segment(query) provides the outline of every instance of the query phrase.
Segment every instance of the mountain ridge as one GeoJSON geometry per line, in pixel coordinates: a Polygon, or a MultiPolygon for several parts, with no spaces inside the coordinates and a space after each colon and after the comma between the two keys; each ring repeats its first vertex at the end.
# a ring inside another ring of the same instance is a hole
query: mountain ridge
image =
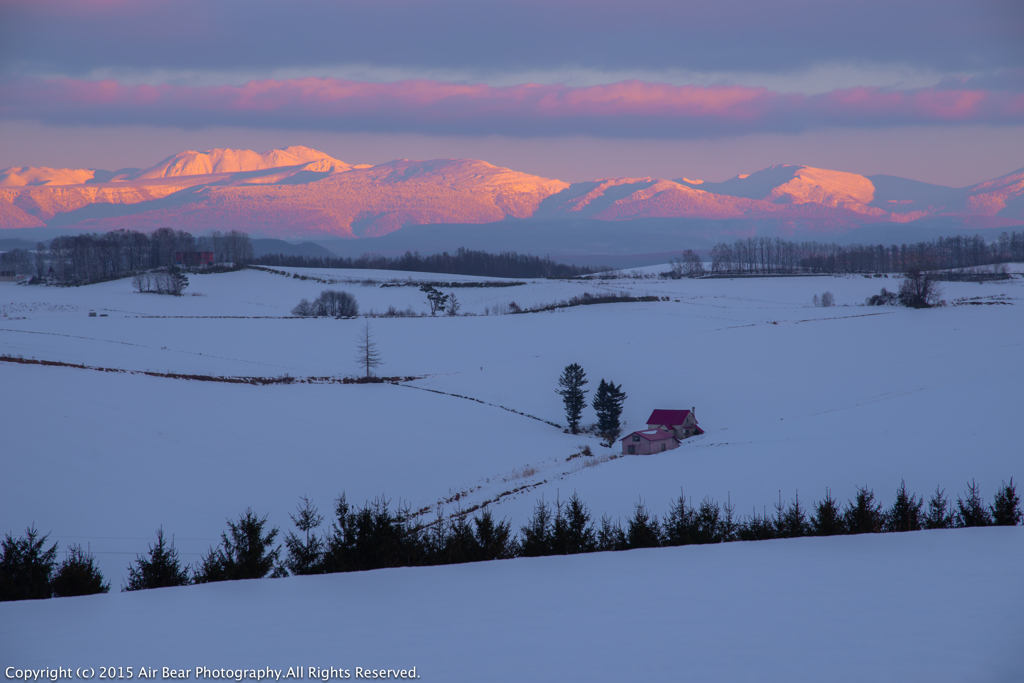
{"type": "Polygon", "coordinates": [[[1024,224],[1024,169],[964,188],[953,188],[887,175],[868,176],[801,165],[777,165],[719,182],[647,177],[613,177],[574,183],[529,174],[471,159],[396,160],[371,166],[351,164],[311,148],[296,146],[262,152],[221,148],[199,152],[190,150],[171,155],[147,169],[100,170],[16,167],[0,170],[0,229],[64,226],[97,231],[126,228],[148,231],[164,225],[190,230],[241,229],[281,238],[328,237],[380,237],[405,227],[436,224],[480,224],[508,220],[568,221],[581,219],[616,222],[644,219],[697,219],[715,221],[771,221],[780,235],[842,233],[872,224],[910,223],[926,218],[951,217],[968,228],[1024,224]]]}

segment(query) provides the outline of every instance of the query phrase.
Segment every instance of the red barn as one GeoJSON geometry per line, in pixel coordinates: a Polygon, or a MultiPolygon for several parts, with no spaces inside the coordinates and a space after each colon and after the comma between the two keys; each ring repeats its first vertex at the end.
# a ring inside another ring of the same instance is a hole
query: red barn
{"type": "Polygon", "coordinates": [[[188,252],[174,252],[174,263],[179,266],[186,267],[196,267],[214,264],[214,256],[213,252],[207,252],[192,251],[188,252]]]}

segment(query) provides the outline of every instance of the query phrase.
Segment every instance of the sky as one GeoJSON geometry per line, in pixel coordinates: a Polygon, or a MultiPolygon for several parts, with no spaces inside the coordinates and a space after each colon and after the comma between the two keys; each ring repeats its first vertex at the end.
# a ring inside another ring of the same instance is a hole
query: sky
{"type": "Polygon", "coordinates": [[[805,164],[867,174],[883,173],[961,187],[1024,168],[1024,4],[1017,0],[865,0],[854,2],[727,0],[712,3],[675,0],[433,0],[0,0],[0,166],[145,167],[184,149],[314,147],[350,163],[379,163],[397,158],[479,158],[518,170],[571,181],[611,176],[689,177],[717,181],[778,163],[805,164]]]}

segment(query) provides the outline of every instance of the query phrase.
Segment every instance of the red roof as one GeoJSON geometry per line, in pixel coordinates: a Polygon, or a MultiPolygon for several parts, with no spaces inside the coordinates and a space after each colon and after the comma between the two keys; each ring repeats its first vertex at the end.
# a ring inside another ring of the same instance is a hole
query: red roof
{"type": "Polygon", "coordinates": [[[655,409],[649,418],[647,424],[667,425],[674,426],[683,424],[691,411],[687,410],[667,410],[655,409]]]}
{"type": "Polygon", "coordinates": [[[671,432],[662,428],[658,428],[633,432],[619,441],[623,441],[636,435],[649,441],[659,441],[668,439],[672,439],[678,441],[671,432]]]}

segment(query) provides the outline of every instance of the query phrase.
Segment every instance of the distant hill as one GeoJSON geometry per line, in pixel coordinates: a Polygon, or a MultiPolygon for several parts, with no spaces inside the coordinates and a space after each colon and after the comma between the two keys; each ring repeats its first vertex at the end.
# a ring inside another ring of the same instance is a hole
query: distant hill
{"type": "Polygon", "coordinates": [[[281,254],[287,256],[326,257],[333,257],[338,256],[324,246],[311,242],[306,242],[295,244],[283,240],[262,238],[252,239],[254,256],[258,258],[268,254],[281,254]]]}
{"type": "MultiPolygon", "coordinates": [[[[580,238],[588,253],[659,252],[667,249],[666,236],[708,242],[753,234],[834,240],[871,228],[872,233],[904,225],[916,232],[916,227],[953,226],[959,231],[1024,227],[1024,169],[968,188],[949,188],[891,176],[868,176],[805,166],[774,166],[720,182],[646,177],[601,179],[571,184],[467,159],[398,160],[374,166],[352,165],[306,146],[260,152],[226,149],[180,152],[147,169],[96,170],[18,167],[0,170],[0,229],[47,228],[100,231],[122,228],[150,231],[164,225],[193,232],[236,229],[266,237],[297,240],[374,239],[398,232],[407,238],[417,226],[435,226],[439,234],[451,226],[492,225],[481,233],[504,239],[510,230],[531,233],[542,242],[580,238]],[[645,236],[632,231],[643,224],[645,236]]],[[[498,243],[474,245],[493,250],[498,243]]]]}

